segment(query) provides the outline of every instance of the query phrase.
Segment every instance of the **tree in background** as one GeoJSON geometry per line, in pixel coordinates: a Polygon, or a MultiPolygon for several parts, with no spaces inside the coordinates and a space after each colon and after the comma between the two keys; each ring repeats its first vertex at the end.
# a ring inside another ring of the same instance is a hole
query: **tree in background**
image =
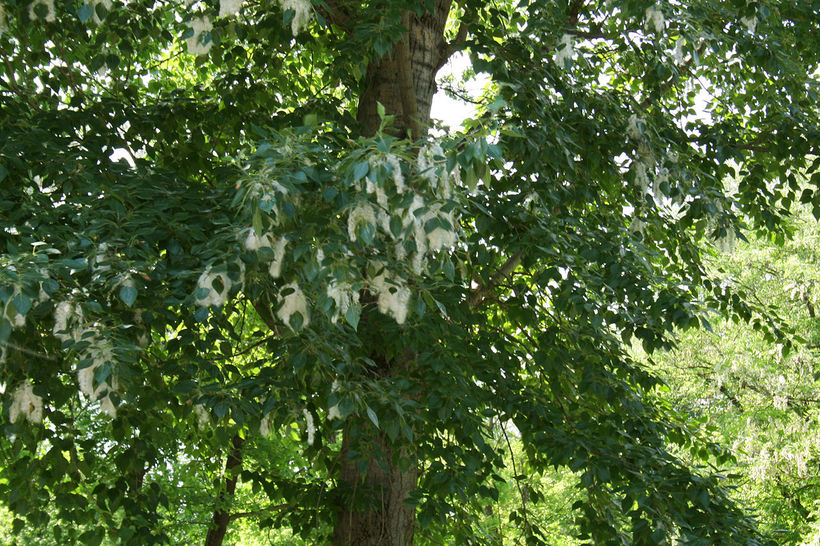
{"type": "MultiPolygon", "coordinates": [[[[766,540],[705,462],[722,464],[730,458],[650,395],[659,381],[627,355],[623,345],[637,339],[648,352],[671,346],[673,329],[698,326],[708,305],[763,323],[771,336],[782,334],[765,312],[716,281],[704,266],[698,242],[711,239],[730,245],[743,225],[777,235],[790,204],[799,199],[820,209],[817,187],[817,7],[814,2],[497,1],[128,1],[4,0],[0,5],[0,179],[3,404],[0,485],[18,532],[37,529],[61,542],[157,543],[175,540],[174,525],[199,523],[207,545],[222,544],[232,521],[253,519],[265,528],[284,528],[311,541],[361,545],[482,541],[475,525],[498,496],[505,445],[491,440],[498,422],[520,437],[529,472],[563,467],[579,475],[580,499],[573,506],[574,534],[594,543],[761,542],[766,540]],[[460,49],[491,80],[465,130],[431,137],[430,111],[437,71],[460,49]],[[737,192],[724,191],[727,176],[740,177],[737,192]],[[796,173],[807,173],[813,184],[803,191],[796,173]],[[697,454],[699,466],[683,461],[681,450],[697,454]]],[[[528,508],[539,504],[545,492],[521,486],[521,506],[508,515],[530,543],[547,540],[528,508]]]]}
{"type": "Polygon", "coordinates": [[[776,533],[780,544],[812,544],[817,542],[817,515],[820,481],[817,472],[820,443],[817,424],[820,393],[817,357],[818,335],[816,307],[818,303],[818,225],[804,209],[792,225],[796,233],[785,245],[776,245],[770,241],[754,240],[731,254],[717,256],[712,266],[727,286],[745,291],[762,304],[773,306],[786,315],[799,340],[791,354],[786,353],[782,344],[765,340],[758,326],[716,317],[711,330],[691,331],[682,336],[676,350],[653,356],[656,371],[668,384],[669,390],[658,394],[674,406],[703,421],[716,441],[733,449],[738,461],[727,469],[738,476],[738,496],[745,504],[758,508],[758,519],[768,529],[776,533]]]}

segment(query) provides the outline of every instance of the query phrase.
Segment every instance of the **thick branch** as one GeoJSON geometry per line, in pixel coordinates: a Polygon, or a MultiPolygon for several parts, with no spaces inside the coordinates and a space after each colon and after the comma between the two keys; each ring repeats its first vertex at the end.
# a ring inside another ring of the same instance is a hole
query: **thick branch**
{"type": "Polygon", "coordinates": [[[584,6],[584,0],[573,0],[568,13],[567,22],[568,27],[575,27],[578,22],[581,8],[584,6]]]}
{"type": "Polygon", "coordinates": [[[220,493],[216,508],[213,514],[211,526],[207,535],[205,542],[205,546],[221,546],[224,540],[231,517],[227,510],[227,506],[234,494],[239,473],[241,469],[242,461],[242,456],[241,449],[244,441],[239,435],[235,435],[232,439],[232,447],[226,459],[225,472],[225,489],[220,493]]]}
{"type": "Polygon", "coordinates": [[[467,12],[465,11],[456,36],[452,42],[446,42],[441,46],[437,63],[435,69],[437,72],[448,61],[457,50],[459,50],[465,41],[469,30],[469,27],[466,21],[467,12]]]}
{"type": "Polygon", "coordinates": [[[334,24],[347,30],[348,24],[350,20],[350,17],[347,12],[340,8],[335,0],[325,0],[324,3],[327,9],[322,9],[322,11],[329,21],[334,24]]]}
{"type": "Polygon", "coordinates": [[[487,295],[496,287],[499,282],[509,275],[520,265],[523,254],[523,250],[519,250],[508,259],[490,278],[488,283],[475,289],[469,300],[469,304],[472,309],[482,302],[487,295]]]}

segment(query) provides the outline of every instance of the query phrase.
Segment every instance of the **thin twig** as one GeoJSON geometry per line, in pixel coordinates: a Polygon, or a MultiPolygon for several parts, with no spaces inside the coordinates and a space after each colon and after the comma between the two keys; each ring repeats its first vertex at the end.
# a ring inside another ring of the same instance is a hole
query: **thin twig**
{"type": "Polygon", "coordinates": [[[522,501],[522,514],[528,531],[531,527],[528,520],[526,504],[526,498],[520,484],[520,475],[517,468],[516,459],[510,442],[502,421],[499,417],[499,425],[506,442],[510,455],[514,473],[515,474],[514,479],[522,501]]]}
{"type": "Polygon", "coordinates": [[[36,100],[28,93],[23,92],[20,88],[15,75],[14,69],[7,55],[4,52],[3,57],[4,63],[6,67],[8,75],[8,80],[11,91],[21,98],[37,111],[42,111],[36,100]]]}
{"type": "Polygon", "coordinates": [[[238,352],[234,352],[229,356],[215,356],[211,358],[214,360],[229,360],[241,355],[245,354],[257,347],[275,338],[275,335],[270,335],[261,339],[247,347],[238,352]]]}
{"type": "Polygon", "coordinates": [[[240,518],[247,517],[252,517],[256,516],[263,515],[272,511],[279,511],[287,509],[292,508],[292,504],[287,504],[272,505],[262,509],[253,511],[243,512],[234,513],[229,516],[229,521],[233,521],[240,518]]]}
{"type": "Polygon", "coordinates": [[[449,93],[453,95],[459,99],[465,102],[480,106],[486,104],[481,101],[475,100],[467,96],[459,90],[455,89],[453,86],[445,85],[440,85],[439,89],[444,91],[445,93],[449,93]]]}

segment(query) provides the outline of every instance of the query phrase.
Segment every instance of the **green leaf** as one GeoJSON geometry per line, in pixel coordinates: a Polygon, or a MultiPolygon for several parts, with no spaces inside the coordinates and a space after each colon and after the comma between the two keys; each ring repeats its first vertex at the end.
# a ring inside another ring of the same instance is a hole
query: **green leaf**
{"type": "Polygon", "coordinates": [[[129,285],[122,285],[119,291],[119,297],[129,308],[133,305],[137,297],[138,293],[137,289],[133,286],[129,285]]]}
{"type": "Polygon", "coordinates": [[[330,203],[335,199],[338,194],[338,191],[335,187],[329,186],[323,189],[323,198],[326,202],[330,203]]]}
{"type": "Polygon", "coordinates": [[[353,174],[353,182],[356,182],[363,178],[368,172],[370,167],[368,162],[359,162],[354,165],[353,174]]]}
{"type": "Polygon", "coordinates": [[[88,4],[84,3],[77,11],[77,15],[81,22],[86,23],[92,16],[94,12],[93,7],[88,4]]]}
{"type": "Polygon", "coordinates": [[[31,308],[31,300],[26,296],[21,293],[17,293],[12,300],[12,303],[17,311],[22,315],[26,315],[31,308]]]}
{"type": "Polygon", "coordinates": [[[303,124],[306,126],[310,127],[314,127],[319,124],[318,123],[318,116],[314,113],[310,113],[306,115],[305,115],[303,120],[303,124]]]}
{"type": "Polygon", "coordinates": [[[351,304],[348,308],[345,313],[345,319],[348,324],[355,330],[357,330],[360,318],[361,308],[357,305],[351,304]]]}
{"type": "Polygon", "coordinates": [[[399,434],[399,423],[395,421],[390,421],[385,425],[385,430],[391,442],[395,442],[399,434]]]}
{"type": "Polygon", "coordinates": [[[444,305],[440,302],[439,301],[434,299],[435,304],[441,313],[445,318],[449,318],[447,311],[444,305]]]}
{"type": "Polygon", "coordinates": [[[210,312],[208,307],[198,307],[194,313],[194,319],[198,322],[204,322],[209,316],[210,312]]]}
{"type": "Polygon", "coordinates": [[[372,245],[374,242],[376,234],[376,226],[369,222],[362,222],[358,228],[357,233],[362,242],[366,245],[372,245]]]}
{"type": "Polygon", "coordinates": [[[12,330],[11,323],[4,317],[0,317],[0,350],[6,351],[5,345],[10,335],[12,330]]]}
{"type": "MultiPolygon", "coordinates": [[[[454,280],[454,276],[455,272],[454,265],[450,259],[446,258],[444,261],[443,268],[446,278],[452,282],[454,280]]],[[[442,313],[446,316],[446,312],[442,313]]]]}
{"type": "Polygon", "coordinates": [[[299,332],[304,324],[304,318],[300,312],[294,312],[291,316],[289,321],[292,328],[295,332],[299,332]]]}
{"type": "Polygon", "coordinates": [[[258,236],[264,233],[264,228],[262,220],[262,213],[260,209],[256,209],[253,216],[252,223],[252,228],[258,236]]]}
{"type": "Polygon", "coordinates": [[[81,543],[87,546],[99,546],[104,538],[105,532],[103,528],[98,528],[89,530],[80,535],[79,539],[81,543]]]}
{"type": "Polygon", "coordinates": [[[295,353],[291,358],[290,363],[294,373],[298,373],[307,363],[307,356],[303,353],[295,353]]]}
{"type": "Polygon", "coordinates": [[[403,230],[403,223],[401,218],[396,215],[391,215],[389,224],[390,230],[393,236],[398,238],[401,234],[403,230]]]}
{"type": "Polygon", "coordinates": [[[375,412],[368,406],[366,409],[366,412],[370,420],[374,425],[377,428],[379,428],[379,423],[378,418],[375,412]]]}
{"type": "Polygon", "coordinates": [[[228,412],[230,408],[227,400],[219,400],[212,408],[215,415],[217,419],[222,419],[228,412]]]}

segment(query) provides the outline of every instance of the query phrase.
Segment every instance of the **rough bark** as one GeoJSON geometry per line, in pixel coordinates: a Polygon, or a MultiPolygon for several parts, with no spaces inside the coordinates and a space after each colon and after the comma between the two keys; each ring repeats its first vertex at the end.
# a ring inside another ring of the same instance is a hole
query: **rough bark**
{"type": "Polygon", "coordinates": [[[404,136],[413,131],[414,122],[419,125],[419,133],[413,137],[422,137],[429,123],[432,98],[436,90],[435,77],[446,44],[442,35],[452,0],[437,0],[435,12],[426,14],[420,17],[408,12],[402,20],[409,30],[393,48],[393,54],[384,57],[368,66],[366,87],[359,99],[357,117],[367,135],[372,135],[379,129],[380,121],[376,103],[381,103],[385,108],[386,113],[396,115],[394,126],[398,135],[404,136]],[[402,98],[407,96],[410,90],[415,99],[415,113],[404,107],[402,98]],[[413,90],[402,89],[402,82],[409,82],[413,90]],[[402,63],[404,47],[409,64],[402,63]]]}
{"type": "MultiPolygon", "coordinates": [[[[357,504],[363,503],[368,507],[360,511],[352,506],[343,507],[339,513],[334,535],[334,544],[362,546],[405,546],[413,544],[415,525],[414,508],[407,506],[404,502],[412,491],[416,489],[418,477],[417,466],[411,463],[405,471],[398,467],[398,459],[383,435],[378,435],[374,451],[381,450],[385,457],[381,460],[374,456],[369,458],[366,472],[363,477],[359,470],[357,461],[343,460],[339,476],[340,483],[346,484],[351,502],[357,504]]],[[[412,454],[403,453],[407,458],[412,458],[412,454]]],[[[343,453],[347,451],[346,444],[343,448],[343,453]]]]}
{"type": "Polygon", "coordinates": [[[244,441],[240,436],[234,436],[232,440],[232,447],[228,454],[225,467],[225,490],[220,494],[217,507],[213,513],[211,525],[205,541],[205,546],[221,546],[224,540],[231,518],[228,509],[228,505],[235,492],[238,475],[241,469],[242,461],[241,449],[244,441]]]}
{"type": "MultiPolygon", "coordinates": [[[[398,43],[394,44],[393,53],[369,64],[367,71],[366,87],[359,99],[357,117],[365,135],[375,135],[380,125],[377,103],[384,105],[386,114],[395,116],[393,127],[395,135],[416,139],[425,136],[429,125],[432,98],[436,90],[435,75],[442,62],[442,55],[453,53],[444,40],[443,29],[453,0],[437,0],[435,10],[420,17],[410,12],[403,14],[402,23],[408,30],[398,43]]],[[[415,510],[404,503],[417,486],[418,472],[414,452],[397,453],[385,436],[370,428],[373,437],[368,439],[374,451],[364,459],[368,469],[363,473],[358,469],[360,460],[350,460],[347,456],[351,442],[346,433],[343,443],[338,481],[345,504],[339,507],[334,534],[334,544],[352,546],[408,546],[413,544],[415,529],[415,510]],[[402,469],[399,464],[400,459],[411,462],[402,469]]],[[[379,372],[382,379],[387,379],[402,371],[414,360],[412,355],[390,362],[376,348],[373,360],[382,363],[379,372]]]]}

